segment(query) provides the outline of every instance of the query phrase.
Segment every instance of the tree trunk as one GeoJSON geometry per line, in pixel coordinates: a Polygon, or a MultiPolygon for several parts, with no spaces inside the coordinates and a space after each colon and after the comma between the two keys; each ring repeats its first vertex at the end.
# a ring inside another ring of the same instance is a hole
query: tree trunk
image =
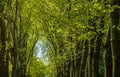
{"type": "Polygon", "coordinates": [[[76,58],[76,76],[74,77],[80,77],[80,69],[82,57],[81,52],[83,45],[83,41],[81,41],[77,43],[76,50],[77,53],[76,58]]]}
{"type": "MultiPolygon", "coordinates": [[[[111,12],[111,16],[112,24],[110,28],[111,28],[111,41],[112,39],[111,44],[112,52],[113,66],[113,77],[120,77],[120,31],[118,30],[120,23],[120,8],[116,7],[115,7],[113,12],[111,12]]],[[[111,5],[112,7],[116,5],[119,6],[120,6],[120,0],[112,0],[111,5]]]]}
{"type": "Polygon", "coordinates": [[[5,77],[9,77],[9,54],[10,53],[6,52],[6,56],[4,57],[6,57],[5,70],[5,77]]]}
{"type": "Polygon", "coordinates": [[[87,59],[85,70],[85,77],[88,77],[88,61],[87,59]]]}
{"type": "Polygon", "coordinates": [[[102,42],[100,37],[97,35],[96,36],[96,37],[94,41],[95,44],[94,47],[95,45],[94,50],[92,64],[92,68],[93,66],[92,71],[92,77],[99,77],[99,62],[100,52],[101,42],[102,42]]]}
{"type": "Polygon", "coordinates": [[[80,72],[80,77],[85,77],[85,69],[87,61],[88,51],[88,41],[87,39],[84,43],[83,48],[83,52],[81,65],[80,72]]]}
{"type": "Polygon", "coordinates": [[[89,47],[88,60],[88,77],[92,77],[92,60],[93,56],[94,44],[94,38],[92,38],[89,42],[89,47]]]}
{"type": "Polygon", "coordinates": [[[6,51],[6,30],[4,18],[3,14],[4,8],[4,6],[1,2],[0,7],[0,47],[1,45],[0,52],[0,77],[7,77],[6,74],[6,70],[8,70],[6,67],[6,59],[5,61],[6,53],[5,55],[6,51]]]}
{"type": "Polygon", "coordinates": [[[108,32],[105,48],[104,55],[104,61],[105,75],[103,76],[108,77],[112,77],[112,56],[111,47],[110,34],[110,29],[108,32]]]}

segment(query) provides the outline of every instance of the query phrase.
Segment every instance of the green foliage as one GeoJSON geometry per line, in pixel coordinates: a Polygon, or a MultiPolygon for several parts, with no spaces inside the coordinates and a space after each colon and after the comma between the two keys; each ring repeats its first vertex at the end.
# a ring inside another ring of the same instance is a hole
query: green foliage
{"type": "MultiPolygon", "coordinates": [[[[74,67],[71,65],[77,65],[74,63],[80,62],[76,59],[79,59],[84,54],[85,50],[84,50],[86,46],[91,47],[87,45],[84,45],[84,42],[89,40],[89,41],[94,38],[100,36],[100,39],[102,39],[102,44],[105,44],[107,39],[106,36],[108,32],[110,23],[110,15],[114,10],[114,8],[119,8],[119,6],[114,5],[116,6],[110,7],[110,2],[106,1],[106,3],[102,0],[99,1],[95,0],[91,1],[91,0],[60,0],[12,0],[8,0],[8,2],[4,2],[4,1],[0,2],[1,7],[4,3],[5,5],[5,9],[3,13],[5,14],[3,19],[5,20],[6,30],[7,31],[5,36],[7,37],[5,42],[6,47],[5,50],[9,51],[9,54],[11,58],[10,62],[14,65],[18,58],[19,59],[18,63],[19,69],[22,65],[26,65],[27,70],[25,71],[33,77],[43,77],[47,76],[50,77],[54,77],[58,72],[58,67],[60,72],[61,69],[66,75],[66,70],[71,70],[68,68],[70,68],[74,67]],[[41,44],[42,52],[45,58],[49,59],[46,65],[41,59],[37,59],[35,54],[37,54],[35,46],[38,41],[41,44]],[[14,49],[16,51],[13,53],[14,49]],[[17,59],[16,58],[17,55],[17,59]]],[[[100,74],[102,75],[104,71],[103,68],[103,59],[101,55],[100,56],[101,60],[100,61],[100,74]]],[[[3,47],[0,41],[0,51],[3,47]]],[[[0,18],[2,17],[2,13],[0,13],[0,18]]],[[[99,53],[103,55],[102,51],[99,53]]],[[[120,28],[118,27],[117,27],[118,31],[120,28]]],[[[12,68],[9,70],[12,71],[12,68]]],[[[95,43],[95,38],[94,41],[95,43]]]]}
{"type": "Polygon", "coordinates": [[[30,73],[31,77],[45,77],[47,75],[46,72],[46,65],[39,59],[33,58],[32,61],[30,68],[30,73]]]}

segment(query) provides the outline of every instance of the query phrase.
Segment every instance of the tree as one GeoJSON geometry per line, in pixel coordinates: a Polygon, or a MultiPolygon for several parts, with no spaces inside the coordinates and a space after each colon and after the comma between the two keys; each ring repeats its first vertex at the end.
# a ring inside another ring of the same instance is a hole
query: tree
{"type": "Polygon", "coordinates": [[[119,71],[120,66],[118,65],[120,62],[119,57],[120,59],[120,55],[118,54],[120,54],[119,49],[120,49],[119,44],[119,38],[120,40],[119,35],[120,35],[119,32],[118,28],[119,24],[120,16],[119,11],[120,11],[118,7],[119,5],[120,7],[120,1],[118,0],[112,0],[111,3],[112,8],[113,6],[113,10],[110,15],[111,15],[111,22],[112,22],[110,27],[111,33],[111,41],[112,39],[111,44],[112,55],[113,63],[113,77],[117,77],[120,76],[120,69],[119,71]]]}

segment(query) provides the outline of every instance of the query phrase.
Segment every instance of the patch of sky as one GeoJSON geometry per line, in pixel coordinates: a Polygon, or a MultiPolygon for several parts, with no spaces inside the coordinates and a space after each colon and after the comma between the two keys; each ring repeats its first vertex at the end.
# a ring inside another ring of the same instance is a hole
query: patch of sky
{"type": "Polygon", "coordinates": [[[40,42],[38,41],[35,46],[36,47],[36,51],[35,54],[38,59],[38,61],[41,60],[46,64],[48,64],[48,57],[46,55],[46,49],[47,51],[46,45],[42,42],[40,42]]]}

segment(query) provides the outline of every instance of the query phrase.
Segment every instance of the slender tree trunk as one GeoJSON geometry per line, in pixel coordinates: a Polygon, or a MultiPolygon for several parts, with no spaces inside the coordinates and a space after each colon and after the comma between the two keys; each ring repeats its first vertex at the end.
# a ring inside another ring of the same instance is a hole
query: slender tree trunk
{"type": "MultiPolygon", "coordinates": [[[[113,77],[120,77],[120,31],[118,30],[120,23],[120,8],[116,7],[115,7],[113,12],[111,12],[111,16],[112,24],[110,28],[111,28],[111,41],[112,39],[111,44],[112,52],[113,66],[113,77]]],[[[111,3],[111,5],[112,7],[116,5],[119,6],[120,6],[120,0],[112,0],[111,3]]]]}
{"type": "MultiPolygon", "coordinates": [[[[109,25],[108,32],[106,35],[107,35],[106,38],[105,46],[103,47],[104,49],[103,60],[104,58],[104,71],[105,69],[104,77],[112,77],[112,57],[111,44],[110,33],[111,35],[110,31],[110,27],[109,25]]],[[[110,7],[106,6],[109,4],[110,6],[109,2],[108,2],[105,0],[104,1],[104,8],[106,9],[110,7]]],[[[107,15],[107,13],[103,14],[106,15],[107,15]]],[[[105,16],[103,17],[105,18],[105,16]]],[[[105,19],[103,20],[105,21],[105,19]]],[[[105,24],[104,22],[103,24],[105,24]]]]}
{"type": "Polygon", "coordinates": [[[83,48],[83,52],[81,65],[80,72],[80,77],[85,77],[85,69],[87,61],[88,51],[88,40],[86,40],[83,46],[85,46],[83,48]]]}
{"type": "Polygon", "coordinates": [[[112,77],[112,54],[111,47],[110,34],[110,29],[108,32],[105,48],[104,55],[104,61],[105,75],[103,76],[108,77],[112,77]]]}
{"type": "Polygon", "coordinates": [[[100,50],[102,40],[101,39],[97,34],[94,42],[95,44],[94,50],[92,64],[92,77],[99,77],[99,64],[100,50]]]}
{"type": "Polygon", "coordinates": [[[85,69],[85,77],[88,77],[88,58],[87,61],[85,69]]]}
{"type": "MultiPolygon", "coordinates": [[[[0,50],[0,77],[8,77],[6,75],[6,73],[7,75],[6,70],[8,70],[6,67],[6,59],[5,61],[6,57],[5,59],[6,55],[5,52],[6,54],[6,30],[4,18],[3,13],[4,9],[4,5],[1,3],[0,4],[0,47],[1,45],[0,50]]],[[[0,1],[2,2],[4,1],[0,1]]]]}
{"type": "Polygon", "coordinates": [[[77,53],[76,60],[76,77],[80,77],[80,69],[82,57],[81,52],[83,46],[83,42],[81,41],[77,43],[76,49],[77,53]]]}
{"type": "Polygon", "coordinates": [[[6,59],[5,57],[6,60],[5,67],[5,77],[9,77],[9,54],[10,53],[6,52],[6,57],[5,55],[6,59]]]}
{"type": "Polygon", "coordinates": [[[92,60],[93,56],[94,44],[94,38],[92,38],[89,42],[89,47],[88,60],[88,77],[92,77],[92,60]]]}

